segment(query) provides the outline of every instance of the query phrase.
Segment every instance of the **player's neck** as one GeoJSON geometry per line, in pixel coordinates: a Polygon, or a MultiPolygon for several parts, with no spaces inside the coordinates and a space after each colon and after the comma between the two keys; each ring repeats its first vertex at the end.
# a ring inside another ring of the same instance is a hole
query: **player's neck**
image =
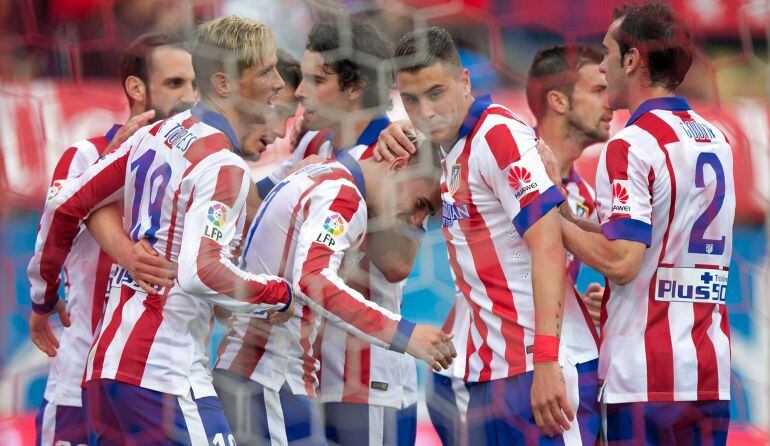
{"type": "Polygon", "coordinates": [[[628,98],[629,96],[629,112],[633,114],[644,101],[651,99],[665,97],[672,97],[677,95],[674,91],[661,86],[642,86],[641,85],[629,89],[628,98]]]}
{"type": "Polygon", "coordinates": [[[345,115],[350,118],[339,122],[329,128],[332,133],[332,141],[333,147],[337,150],[350,147],[354,145],[360,136],[369,124],[373,118],[371,114],[363,112],[353,112],[345,115]]]}
{"type": "Polygon", "coordinates": [[[559,171],[562,178],[567,178],[574,163],[580,156],[585,145],[582,141],[577,141],[575,137],[570,137],[568,129],[569,124],[560,120],[546,117],[538,124],[538,135],[551,149],[557,161],[559,167],[559,171]]]}

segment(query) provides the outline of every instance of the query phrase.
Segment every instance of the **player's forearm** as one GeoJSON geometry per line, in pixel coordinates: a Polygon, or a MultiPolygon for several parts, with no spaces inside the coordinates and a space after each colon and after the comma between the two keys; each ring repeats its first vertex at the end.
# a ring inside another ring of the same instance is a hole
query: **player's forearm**
{"type": "Polygon", "coordinates": [[[333,272],[318,269],[316,270],[306,270],[296,282],[294,287],[306,297],[305,301],[315,311],[342,329],[371,343],[379,346],[398,350],[398,346],[393,344],[394,339],[398,338],[397,333],[400,325],[414,325],[408,321],[380,306],[373,302],[367,300],[357,292],[348,286],[333,272]]]}
{"type": "Polygon", "coordinates": [[[582,262],[616,283],[625,284],[631,281],[638,271],[631,255],[617,241],[609,240],[601,232],[597,233],[584,230],[574,223],[561,219],[562,234],[566,248],[582,262]]]}
{"type": "Polygon", "coordinates": [[[562,243],[549,243],[550,246],[541,246],[532,251],[532,285],[534,298],[535,318],[535,334],[560,337],[562,325],[564,305],[564,289],[566,254],[562,243]]]}
{"type": "Polygon", "coordinates": [[[130,253],[133,243],[125,232],[122,223],[122,211],[118,202],[110,205],[102,207],[91,214],[84,222],[91,235],[97,242],[103,250],[119,264],[124,267],[129,267],[126,255],[130,253]]]}

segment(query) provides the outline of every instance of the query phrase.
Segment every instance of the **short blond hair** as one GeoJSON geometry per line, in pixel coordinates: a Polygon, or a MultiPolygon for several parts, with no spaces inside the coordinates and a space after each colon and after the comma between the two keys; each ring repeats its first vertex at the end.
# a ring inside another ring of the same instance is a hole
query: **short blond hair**
{"type": "Polygon", "coordinates": [[[201,23],[197,29],[192,55],[194,69],[199,88],[203,94],[207,93],[211,87],[210,82],[211,76],[218,72],[234,74],[240,77],[245,69],[261,64],[267,56],[276,54],[277,48],[275,39],[270,29],[265,25],[250,19],[237,16],[226,16],[217,18],[201,23]]]}

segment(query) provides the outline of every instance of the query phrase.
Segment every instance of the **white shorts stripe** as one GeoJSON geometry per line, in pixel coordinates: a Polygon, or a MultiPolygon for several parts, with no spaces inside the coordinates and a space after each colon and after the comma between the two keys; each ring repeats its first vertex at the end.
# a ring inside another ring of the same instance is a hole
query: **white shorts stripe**
{"type": "Polygon", "coordinates": [[[281,405],[279,393],[266,387],[264,389],[265,410],[267,417],[267,423],[271,441],[271,446],[288,446],[283,410],[281,405]]]}
{"type": "Polygon", "coordinates": [[[55,434],[56,424],[56,415],[57,405],[49,402],[45,407],[42,419],[40,445],[43,446],[53,446],[53,442],[55,434]]]}
{"type": "Polygon", "coordinates": [[[567,394],[568,402],[575,416],[572,422],[570,422],[570,428],[562,433],[565,446],[582,446],[582,441],[581,434],[577,414],[580,406],[579,383],[579,378],[577,368],[573,365],[569,363],[565,363],[562,369],[567,394]]]}
{"type": "Polygon", "coordinates": [[[384,406],[369,405],[369,446],[382,446],[384,442],[384,426],[385,422],[384,417],[384,406]]]}
{"type": "Polygon", "coordinates": [[[186,397],[178,396],[177,399],[186,424],[187,432],[192,446],[208,446],[209,444],[203,423],[198,410],[197,404],[193,401],[191,397],[186,397]]]}
{"type": "Polygon", "coordinates": [[[469,392],[466,386],[464,381],[460,379],[452,379],[451,382],[452,387],[455,397],[455,404],[458,410],[461,422],[465,424],[468,410],[469,398],[469,392]]]}

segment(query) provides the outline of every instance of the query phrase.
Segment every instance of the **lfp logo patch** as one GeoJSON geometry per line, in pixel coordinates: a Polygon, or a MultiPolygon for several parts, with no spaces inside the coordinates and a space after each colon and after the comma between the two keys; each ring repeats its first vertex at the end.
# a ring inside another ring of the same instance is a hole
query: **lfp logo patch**
{"type": "Polygon", "coordinates": [[[47,196],[46,201],[49,201],[58,195],[58,194],[61,190],[63,185],[63,181],[59,180],[55,180],[57,181],[54,181],[50,188],[49,188],[47,196]]]}
{"type": "Polygon", "coordinates": [[[214,227],[218,228],[222,228],[225,224],[227,220],[227,215],[228,211],[226,206],[221,203],[216,203],[211,205],[208,211],[207,216],[208,220],[214,227]]]}
{"type": "Polygon", "coordinates": [[[326,218],[323,225],[325,231],[329,234],[334,236],[338,236],[342,234],[345,230],[345,224],[343,219],[338,213],[333,213],[326,218]]]}

